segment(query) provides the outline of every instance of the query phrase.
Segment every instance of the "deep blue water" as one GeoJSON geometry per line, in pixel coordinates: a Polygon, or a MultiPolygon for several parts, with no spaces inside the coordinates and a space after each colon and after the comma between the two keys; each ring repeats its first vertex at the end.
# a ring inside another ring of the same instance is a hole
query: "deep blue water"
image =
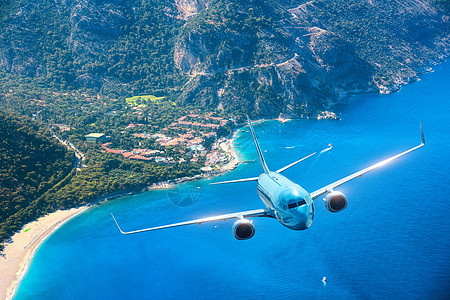
{"type": "MultiPolygon", "coordinates": [[[[264,299],[450,299],[450,186],[450,62],[435,67],[435,72],[422,76],[422,80],[403,87],[400,92],[390,95],[361,95],[352,98],[349,104],[338,107],[342,121],[299,120],[283,124],[270,121],[254,127],[270,169],[275,170],[295,160],[333,144],[333,149],[316,159],[312,158],[284,173],[311,191],[420,143],[419,121],[423,123],[427,143],[425,147],[339,188],[350,199],[346,211],[335,214],[327,212],[321,199],[316,200],[316,217],[311,227],[304,231],[291,231],[272,219],[255,218],[256,235],[246,242],[234,239],[231,230],[232,220],[128,236],[120,235],[110,216],[112,211],[125,230],[129,230],[214,215],[264,207],[256,192],[256,182],[209,187],[205,181],[183,185],[172,191],[155,191],[125,197],[104,203],[73,219],[47,239],[35,256],[30,269],[19,288],[15,299],[226,299],[234,298],[264,299]],[[321,280],[325,275],[328,280],[325,286],[321,280]]],[[[257,157],[248,132],[245,127],[236,140],[236,146],[244,160],[252,160],[257,157]]],[[[215,180],[251,177],[259,175],[260,165],[250,162],[215,180]]]]}

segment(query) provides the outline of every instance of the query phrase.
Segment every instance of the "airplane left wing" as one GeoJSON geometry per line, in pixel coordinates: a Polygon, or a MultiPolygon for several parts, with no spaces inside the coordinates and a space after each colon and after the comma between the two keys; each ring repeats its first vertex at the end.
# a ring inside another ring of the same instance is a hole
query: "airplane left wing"
{"type": "Polygon", "coordinates": [[[267,209],[259,209],[255,210],[247,211],[235,213],[216,216],[204,218],[183,222],[172,224],[142,229],[131,231],[126,232],[121,229],[112,212],[111,215],[115,222],[120,232],[125,235],[138,233],[157,230],[188,225],[198,224],[200,225],[203,223],[222,220],[224,221],[230,219],[240,219],[250,217],[273,217],[267,209]]]}
{"type": "Polygon", "coordinates": [[[422,127],[420,123],[421,133],[421,137],[422,141],[420,145],[417,146],[391,157],[371,166],[337,181],[326,186],[310,194],[311,198],[314,200],[323,194],[331,192],[333,189],[355,178],[363,175],[368,172],[378,168],[385,165],[394,160],[409,153],[422,147],[425,145],[425,140],[422,127]]]}

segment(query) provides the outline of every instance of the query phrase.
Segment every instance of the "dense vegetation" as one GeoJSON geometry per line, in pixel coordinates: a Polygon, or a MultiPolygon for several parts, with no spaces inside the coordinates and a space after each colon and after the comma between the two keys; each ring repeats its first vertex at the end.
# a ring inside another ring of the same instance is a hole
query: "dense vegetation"
{"type": "Polygon", "coordinates": [[[114,1],[58,2],[46,0],[37,3],[32,0],[21,0],[3,7],[0,16],[0,51],[5,59],[2,68],[18,74],[41,78],[52,87],[70,89],[84,87],[92,88],[98,92],[120,94],[127,92],[131,94],[143,93],[150,90],[154,93],[169,93],[174,86],[178,86],[183,77],[178,75],[173,62],[173,49],[176,35],[183,22],[167,14],[167,7],[172,7],[172,1],[140,1],[126,0],[118,2],[114,1]]]}
{"type": "MultiPolygon", "coordinates": [[[[15,112],[43,122],[50,126],[57,124],[64,124],[73,129],[60,133],[63,139],[70,139],[75,143],[84,144],[84,135],[94,132],[102,132],[111,137],[111,141],[116,148],[132,149],[143,146],[159,149],[157,145],[153,144],[150,139],[146,140],[137,140],[131,135],[137,131],[144,132],[150,134],[157,133],[176,119],[186,114],[185,112],[199,108],[191,105],[180,105],[171,101],[169,97],[154,101],[140,100],[139,105],[145,102],[145,106],[140,107],[141,111],[137,113],[135,104],[126,102],[125,97],[112,97],[97,93],[91,90],[66,90],[62,89],[56,90],[48,86],[41,81],[0,71],[0,89],[9,92],[0,94],[0,109],[15,112]],[[143,125],[138,128],[126,128],[130,123],[143,125]]],[[[218,111],[216,115],[223,117],[233,115],[231,111],[218,111]]],[[[60,131],[55,126],[55,130],[60,131]]]]}
{"type": "Polygon", "coordinates": [[[138,139],[132,135],[139,130],[154,134],[194,107],[182,107],[164,98],[160,98],[156,101],[141,99],[137,102],[127,103],[123,96],[119,99],[96,93],[91,90],[73,90],[55,89],[45,84],[45,80],[36,80],[26,77],[0,72],[0,90],[5,92],[0,94],[0,109],[4,128],[0,128],[0,132],[4,133],[1,164],[3,177],[0,183],[2,215],[0,222],[0,241],[4,240],[27,223],[49,212],[93,202],[107,195],[133,190],[139,190],[154,183],[187,176],[191,177],[200,173],[202,165],[190,162],[166,164],[147,162],[131,161],[117,154],[103,153],[100,145],[93,143],[86,143],[84,136],[91,132],[103,132],[110,136],[114,148],[121,149],[147,148],[161,150],[163,156],[172,157],[176,163],[183,156],[177,148],[163,147],[154,142],[154,139],[138,139]],[[55,138],[49,138],[50,133],[46,128],[51,128],[62,140],[70,140],[87,158],[82,162],[87,166],[79,170],[73,169],[75,160],[73,153],[58,145],[55,138]],[[52,160],[49,151],[71,159],[59,163],[67,163],[62,167],[52,160]],[[43,146],[27,145],[41,139],[53,147],[48,149],[43,146]],[[57,126],[62,123],[70,129],[62,132],[57,126]],[[143,123],[137,128],[126,128],[131,123],[143,123]],[[136,113],[136,104],[140,105],[143,112],[136,113]],[[36,149],[44,151],[35,153],[36,149]],[[21,135],[22,139],[14,138],[21,135]],[[36,154],[40,160],[35,158],[36,154]]]}
{"type": "MultiPolygon", "coordinates": [[[[0,144],[0,186],[1,190],[0,205],[0,241],[4,240],[27,223],[45,214],[56,210],[69,208],[93,202],[106,195],[126,190],[140,189],[154,183],[187,176],[191,177],[199,173],[201,165],[191,163],[175,163],[169,165],[128,160],[119,155],[108,153],[102,153],[97,146],[85,143],[82,136],[78,139],[75,133],[72,139],[81,151],[87,155],[86,167],[78,170],[74,168],[75,158],[73,152],[69,152],[57,143],[56,139],[48,137],[49,133],[41,125],[27,118],[11,115],[0,111],[0,130],[3,134],[0,144]]],[[[169,155],[176,156],[173,149],[166,149],[169,155]]]]}
{"type": "MultiPolygon", "coordinates": [[[[68,152],[52,138],[48,137],[48,133],[34,122],[22,117],[6,114],[0,111],[0,132],[2,132],[2,138],[0,142],[0,225],[0,240],[6,238],[13,229],[7,225],[15,222],[7,219],[11,215],[24,214],[28,207],[38,198],[66,177],[73,167],[75,160],[73,153],[68,152]]],[[[27,217],[33,218],[41,212],[35,211],[31,216],[27,211],[27,217]]]]}
{"type": "Polygon", "coordinates": [[[374,91],[393,92],[449,53],[448,1],[438,0],[414,1],[366,1],[244,0],[177,1],[161,0],[44,1],[22,0],[2,2],[0,13],[0,68],[6,71],[39,79],[51,88],[71,90],[86,88],[111,98],[150,93],[180,103],[193,103],[212,108],[221,107],[263,116],[277,116],[280,112],[309,117],[337,102],[349,92],[374,91]],[[185,12],[193,7],[198,7],[191,14],[185,12]]]}

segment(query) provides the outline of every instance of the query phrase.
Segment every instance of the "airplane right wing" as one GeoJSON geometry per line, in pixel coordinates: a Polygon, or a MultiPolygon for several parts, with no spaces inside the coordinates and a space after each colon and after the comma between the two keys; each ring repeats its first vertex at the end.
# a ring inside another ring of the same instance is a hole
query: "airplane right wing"
{"type": "Polygon", "coordinates": [[[423,132],[422,126],[420,123],[421,133],[421,137],[422,141],[421,144],[417,146],[391,157],[371,166],[360,171],[352,174],[346,177],[328,185],[317,190],[310,194],[311,198],[314,200],[323,194],[331,192],[333,189],[355,178],[363,175],[368,172],[378,168],[385,165],[394,160],[409,153],[422,147],[425,145],[425,140],[423,132]]]}
{"type": "Polygon", "coordinates": [[[267,209],[259,209],[255,210],[247,211],[235,213],[216,216],[203,218],[189,221],[172,224],[142,229],[131,231],[126,232],[121,229],[112,212],[111,215],[115,222],[120,232],[125,235],[138,233],[157,230],[188,225],[198,224],[200,225],[207,222],[218,221],[222,220],[224,221],[230,219],[240,219],[250,217],[273,217],[267,209]]]}

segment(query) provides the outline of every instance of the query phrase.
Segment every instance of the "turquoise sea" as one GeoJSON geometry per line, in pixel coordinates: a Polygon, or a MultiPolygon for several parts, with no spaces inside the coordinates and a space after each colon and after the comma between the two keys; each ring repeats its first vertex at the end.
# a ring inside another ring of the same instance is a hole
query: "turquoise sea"
{"type": "MultiPolygon", "coordinates": [[[[304,231],[291,231],[272,219],[255,218],[256,234],[252,239],[244,241],[234,239],[231,230],[232,220],[128,236],[120,235],[110,215],[112,211],[125,231],[212,215],[264,207],[256,192],[256,182],[209,187],[208,180],[182,185],[170,191],[153,191],[125,197],[104,203],[71,220],[45,241],[38,251],[16,295],[15,300],[30,299],[428,299],[450,299],[450,62],[435,67],[435,72],[423,75],[421,80],[403,87],[400,92],[389,95],[360,95],[352,97],[348,104],[339,106],[337,111],[342,120],[302,120],[285,123],[270,121],[254,126],[269,167],[275,170],[295,160],[333,144],[333,149],[288,170],[284,174],[311,191],[420,143],[419,121],[423,122],[427,146],[384,167],[344,185],[339,189],[347,195],[350,204],[343,212],[334,214],[327,212],[320,198],[316,202],[316,217],[311,227],[304,231]],[[324,276],[328,279],[325,286],[321,280],[324,276]]],[[[260,171],[259,163],[251,161],[257,157],[248,129],[244,128],[234,142],[242,159],[250,161],[214,181],[258,176],[260,171]]]]}

